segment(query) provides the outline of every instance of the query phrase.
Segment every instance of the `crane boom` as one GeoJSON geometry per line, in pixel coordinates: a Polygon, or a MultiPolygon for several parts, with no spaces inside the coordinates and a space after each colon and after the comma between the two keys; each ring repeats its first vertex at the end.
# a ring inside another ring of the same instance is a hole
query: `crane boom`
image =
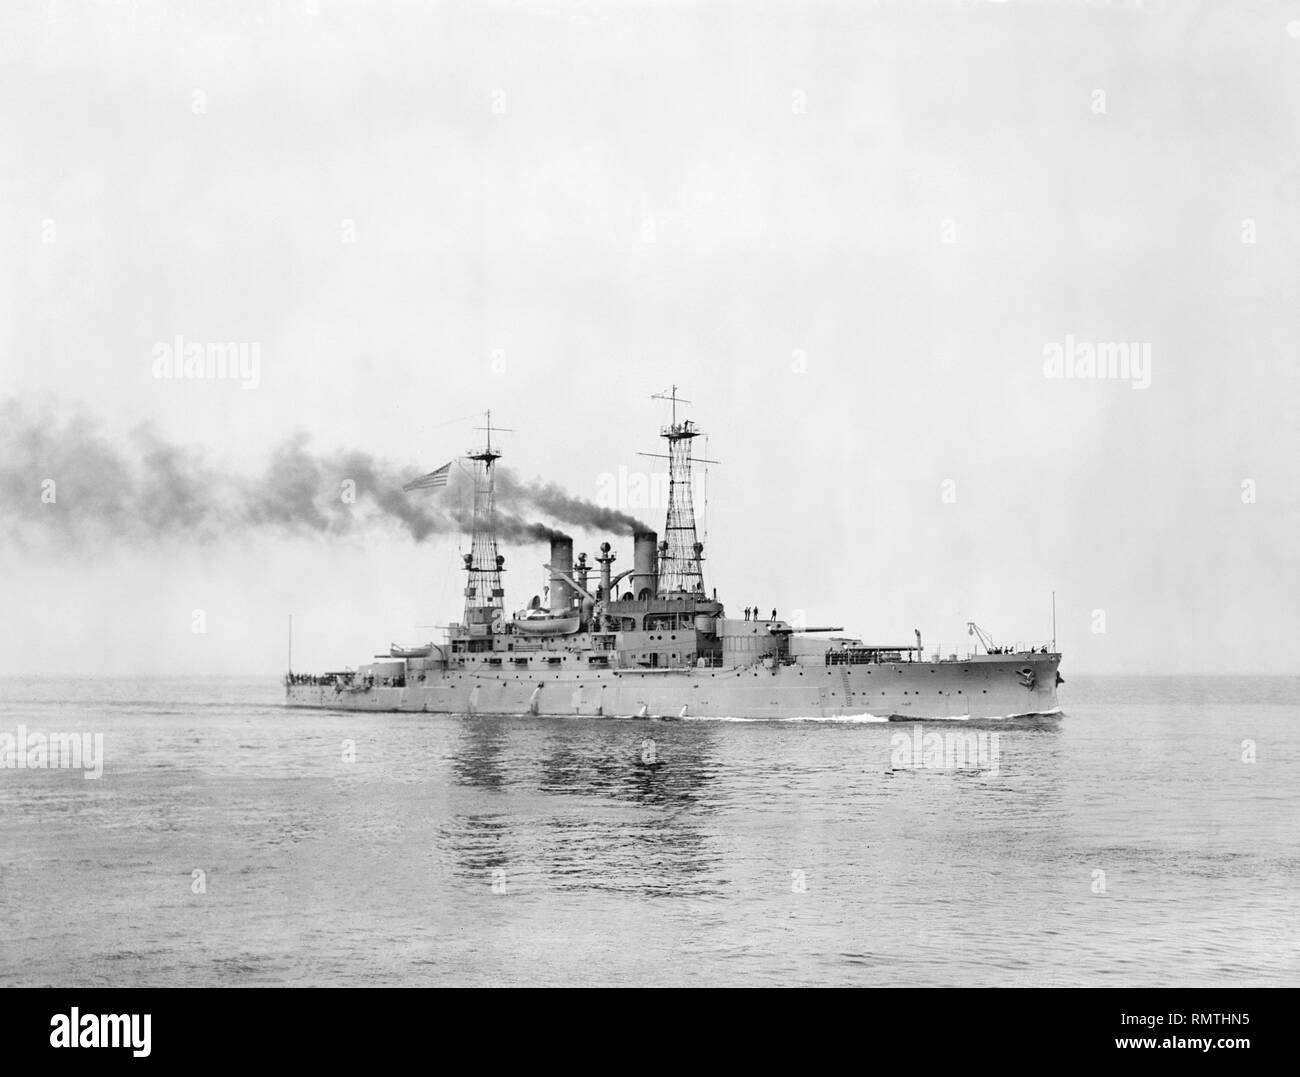
{"type": "Polygon", "coordinates": [[[992,638],[974,622],[971,621],[967,623],[968,634],[976,636],[985,649],[986,653],[991,653],[995,644],[992,638]]]}

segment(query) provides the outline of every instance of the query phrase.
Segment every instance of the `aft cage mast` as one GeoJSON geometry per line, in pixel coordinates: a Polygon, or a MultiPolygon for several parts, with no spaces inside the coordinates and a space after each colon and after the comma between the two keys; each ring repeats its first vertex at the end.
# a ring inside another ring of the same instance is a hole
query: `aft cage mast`
{"type": "Polygon", "coordinates": [[[486,432],[484,449],[468,452],[467,457],[473,464],[474,494],[470,551],[464,557],[467,580],[465,591],[464,621],[466,625],[490,625],[503,618],[504,592],[502,581],[505,560],[497,548],[494,465],[503,454],[492,446],[491,433],[505,429],[492,426],[491,412],[487,410],[485,427],[477,428],[486,432]]]}

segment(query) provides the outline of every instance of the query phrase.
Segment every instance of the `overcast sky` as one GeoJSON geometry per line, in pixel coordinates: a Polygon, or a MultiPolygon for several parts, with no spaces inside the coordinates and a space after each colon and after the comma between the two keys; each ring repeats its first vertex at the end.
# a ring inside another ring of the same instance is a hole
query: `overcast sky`
{"type": "MultiPolygon", "coordinates": [[[[459,617],[463,582],[455,536],[418,541],[394,526],[306,534],[268,525],[202,529],[80,526],[114,489],[78,438],[134,453],[141,423],[210,474],[256,475],[295,433],[320,453],[358,449],[399,466],[431,471],[474,443],[471,414],[492,408],[511,467],[594,500],[620,472],[645,473],[668,409],[650,396],[676,382],[709,439],[706,581],[736,614],[751,603],[876,640],[966,650],[969,619],[1003,640],[1047,640],[1054,589],[1065,677],[1072,672],[1296,672],[1300,269],[1300,7],[1182,3],[328,3],[82,5],[11,0],[0,7],[0,394],[5,401],[0,672],[280,673],[289,613],[295,614],[295,668],[340,668],[459,617]],[[184,341],[256,344],[256,379],[157,378],[158,346],[184,341]],[[1123,378],[1054,377],[1050,358],[1119,342],[1150,361],[1123,378]],[[22,451],[33,421],[77,454],[22,451]]],[[[504,547],[511,609],[541,589],[542,546],[504,547]]],[[[663,506],[619,505],[663,527],[663,506]]],[[[631,566],[631,539],[615,535],[619,569],[631,566]]],[[[602,536],[578,531],[576,548],[594,553],[602,536]]]]}

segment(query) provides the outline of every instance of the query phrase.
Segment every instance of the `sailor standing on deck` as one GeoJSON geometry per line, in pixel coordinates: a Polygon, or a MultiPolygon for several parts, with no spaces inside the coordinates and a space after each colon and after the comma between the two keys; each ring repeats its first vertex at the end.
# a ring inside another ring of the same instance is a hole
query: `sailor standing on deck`
{"type": "Polygon", "coordinates": [[[750,613],[751,611],[749,606],[744,609],[744,618],[747,623],[750,618],[750,613]]]}

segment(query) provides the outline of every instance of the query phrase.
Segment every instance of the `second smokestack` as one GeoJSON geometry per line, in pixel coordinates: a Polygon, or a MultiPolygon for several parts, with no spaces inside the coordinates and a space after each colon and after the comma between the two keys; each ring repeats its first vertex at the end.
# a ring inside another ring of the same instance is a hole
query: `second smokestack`
{"type": "Polygon", "coordinates": [[[550,609],[554,612],[568,612],[572,607],[575,592],[572,585],[558,573],[564,573],[572,577],[573,571],[573,539],[566,537],[554,537],[551,541],[550,566],[551,570],[549,603],[550,609]]]}
{"type": "Polygon", "coordinates": [[[639,531],[634,534],[634,547],[633,570],[631,581],[633,596],[638,599],[645,597],[645,592],[649,592],[649,597],[654,597],[657,593],[657,573],[656,566],[658,537],[655,531],[639,531]]]}

